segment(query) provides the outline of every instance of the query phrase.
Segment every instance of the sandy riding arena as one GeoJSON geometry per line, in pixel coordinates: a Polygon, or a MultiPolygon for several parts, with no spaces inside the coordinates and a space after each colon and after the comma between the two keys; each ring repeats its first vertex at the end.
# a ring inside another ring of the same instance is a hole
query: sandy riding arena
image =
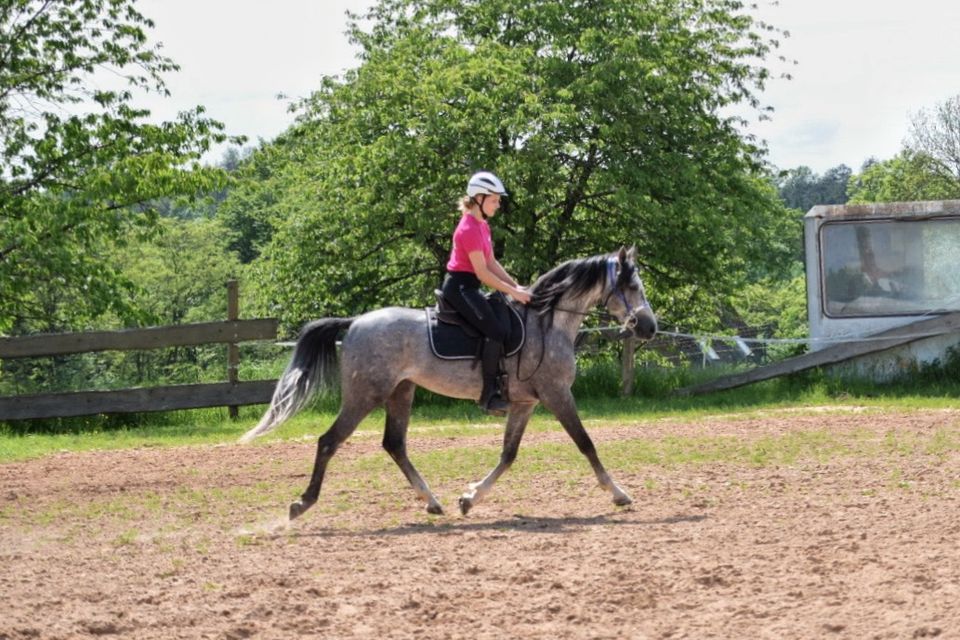
{"type": "Polygon", "coordinates": [[[359,431],[331,462],[318,505],[289,526],[284,523],[287,506],[305,488],[314,453],[314,440],[274,440],[255,444],[57,454],[37,461],[0,464],[0,639],[116,637],[145,638],[725,638],[959,638],[960,629],[960,410],[892,412],[874,408],[835,407],[683,421],[657,421],[586,424],[611,475],[635,498],[632,507],[616,508],[558,425],[528,432],[515,465],[466,518],[456,510],[456,497],[497,463],[501,431],[487,422],[458,437],[411,429],[410,454],[448,513],[429,516],[382,449],[379,431],[359,431]]]}

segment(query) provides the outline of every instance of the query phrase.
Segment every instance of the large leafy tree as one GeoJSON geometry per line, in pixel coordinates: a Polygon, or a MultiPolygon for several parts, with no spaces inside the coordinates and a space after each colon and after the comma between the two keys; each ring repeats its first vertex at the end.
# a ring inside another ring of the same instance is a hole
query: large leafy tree
{"type": "MultiPolygon", "coordinates": [[[[237,158],[236,165],[224,167],[233,172],[234,178],[225,198],[216,208],[216,214],[223,224],[229,240],[230,249],[236,253],[242,263],[250,263],[258,257],[263,247],[271,238],[275,223],[273,210],[279,193],[284,189],[278,183],[277,169],[289,159],[284,155],[285,147],[280,141],[246,153],[245,158],[237,158]]],[[[229,163],[231,158],[224,158],[229,163]]]]}
{"type": "Polygon", "coordinates": [[[78,325],[109,310],[134,320],[134,309],[128,302],[128,283],[107,258],[112,248],[136,234],[148,235],[155,230],[158,218],[153,201],[180,196],[192,198],[222,185],[223,171],[198,167],[199,159],[212,143],[225,141],[221,124],[204,117],[200,106],[164,123],[151,122],[148,111],[137,107],[134,99],[144,91],[166,93],[163,76],[178,68],[147,40],[152,23],[137,11],[132,0],[1,0],[0,5],[0,331],[44,329],[78,325]]]}
{"type": "Polygon", "coordinates": [[[365,17],[356,16],[351,35],[361,47],[360,66],[341,79],[330,78],[301,106],[298,123],[275,144],[277,160],[258,202],[272,201],[258,216],[269,223],[258,265],[276,312],[292,320],[333,312],[350,313],[384,303],[424,303],[439,281],[458,214],[455,204],[472,170],[493,169],[508,183],[513,207],[495,220],[495,241],[504,263],[524,282],[562,260],[636,244],[656,303],[681,320],[742,282],[751,268],[774,265],[789,254],[788,219],[765,173],[762,148],[743,134],[734,111],[761,107],[757,95],[769,75],[761,60],[776,46],[776,32],[753,20],[738,1],[721,0],[684,1],[381,0],[365,17]]]}

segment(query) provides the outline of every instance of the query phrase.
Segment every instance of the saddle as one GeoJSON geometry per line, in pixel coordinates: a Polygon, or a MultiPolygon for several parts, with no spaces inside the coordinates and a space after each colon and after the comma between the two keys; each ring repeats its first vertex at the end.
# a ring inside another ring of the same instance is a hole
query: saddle
{"type": "MultiPolygon", "coordinates": [[[[428,333],[431,350],[436,357],[449,360],[470,359],[478,359],[482,348],[483,335],[462,316],[444,299],[441,290],[434,290],[438,301],[436,307],[429,307],[425,309],[428,327],[428,333]]],[[[513,305],[509,303],[503,295],[498,292],[491,292],[486,296],[491,306],[505,306],[509,312],[510,326],[504,346],[504,357],[510,357],[520,351],[525,339],[525,329],[522,317],[513,305]]]]}

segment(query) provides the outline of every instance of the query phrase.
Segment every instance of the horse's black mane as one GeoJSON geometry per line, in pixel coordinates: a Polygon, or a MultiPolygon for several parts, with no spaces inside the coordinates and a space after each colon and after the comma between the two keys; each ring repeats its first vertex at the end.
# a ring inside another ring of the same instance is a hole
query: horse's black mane
{"type": "MultiPolygon", "coordinates": [[[[548,324],[552,323],[552,316],[562,298],[566,295],[575,298],[582,296],[599,283],[605,283],[608,260],[616,254],[602,254],[586,258],[569,260],[557,266],[538,278],[531,288],[531,299],[527,307],[536,312],[548,324]]],[[[631,280],[635,271],[634,265],[628,262],[620,272],[617,285],[623,285],[631,280]]]]}

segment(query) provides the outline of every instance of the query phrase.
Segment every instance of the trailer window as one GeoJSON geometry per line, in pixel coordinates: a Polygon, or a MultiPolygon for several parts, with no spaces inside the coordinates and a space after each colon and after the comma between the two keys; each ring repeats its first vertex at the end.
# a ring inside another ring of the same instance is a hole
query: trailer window
{"type": "Polygon", "coordinates": [[[819,230],[823,301],[823,308],[828,317],[847,317],[909,315],[960,310],[960,269],[956,266],[960,259],[960,218],[888,220],[825,223],[819,230]]]}

